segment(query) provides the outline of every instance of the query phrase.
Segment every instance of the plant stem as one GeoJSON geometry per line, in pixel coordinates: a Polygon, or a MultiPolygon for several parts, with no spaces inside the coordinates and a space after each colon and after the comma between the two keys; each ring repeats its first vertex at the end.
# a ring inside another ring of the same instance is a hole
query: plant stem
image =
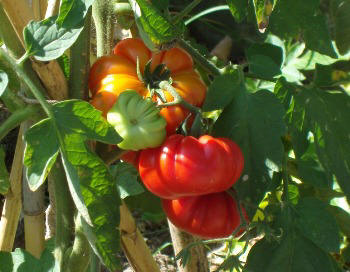
{"type": "Polygon", "coordinates": [[[185,16],[186,16],[203,0],[194,0],[188,5],[178,14],[172,20],[174,24],[176,24],[183,20],[185,16]]]}
{"type": "Polygon", "coordinates": [[[50,174],[50,178],[54,184],[55,203],[56,213],[56,223],[55,248],[54,253],[56,260],[60,263],[60,267],[62,267],[64,260],[64,254],[71,244],[71,239],[74,223],[73,221],[75,208],[72,198],[71,198],[63,166],[59,158],[58,157],[55,163],[51,170],[50,174]]]}
{"type": "Polygon", "coordinates": [[[38,105],[29,105],[24,108],[17,110],[9,117],[4,121],[0,127],[0,141],[13,129],[20,125],[22,122],[30,118],[32,119],[34,115],[38,115],[40,108],[38,105]]]}
{"type": "Polygon", "coordinates": [[[186,41],[183,39],[178,39],[178,44],[188,52],[198,63],[204,70],[213,75],[216,76],[223,74],[223,72],[211,62],[208,60],[194,48],[186,41]]]}
{"type": "Polygon", "coordinates": [[[41,86],[36,84],[28,75],[23,67],[23,65],[18,65],[14,59],[7,54],[4,49],[0,48],[0,57],[4,59],[18,74],[19,76],[28,87],[34,96],[40,103],[46,113],[49,117],[52,117],[51,105],[49,105],[45,98],[43,94],[45,91],[41,86]]]}
{"type": "Polygon", "coordinates": [[[99,57],[110,54],[112,50],[113,44],[113,24],[114,26],[113,13],[114,9],[112,5],[113,1],[103,0],[95,0],[92,7],[92,14],[94,21],[96,29],[96,37],[97,53],[97,57],[99,57]]]}
{"type": "Polygon", "coordinates": [[[282,164],[283,163],[282,169],[283,173],[283,201],[288,203],[289,201],[289,191],[288,187],[289,183],[289,175],[287,171],[288,164],[287,166],[288,160],[288,156],[286,153],[283,158],[282,164]]]}
{"type": "Polygon", "coordinates": [[[90,65],[90,39],[91,17],[91,7],[86,16],[84,28],[79,37],[70,50],[71,52],[70,66],[69,87],[69,98],[83,99],[84,100],[88,98],[88,84],[87,84],[90,65]]]}
{"type": "Polygon", "coordinates": [[[87,270],[90,260],[91,251],[89,243],[84,233],[82,223],[82,216],[78,213],[75,220],[75,237],[71,252],[69,255],[67,265],[64,271],[69,272],[76,272],[74,271],[84,272],[87,270]]]}
{"type": "Polygon", "coordinates": [[[167,91],[173,96],[174,100],[174,101],[158,105],[158,107],[166,107],[180,104],[195,114],[201,114],[201,109],[192,105],[186,101],[178,94],[173,86],[167,81],[163,81],[159,83],[159,87],[167,91]]]}

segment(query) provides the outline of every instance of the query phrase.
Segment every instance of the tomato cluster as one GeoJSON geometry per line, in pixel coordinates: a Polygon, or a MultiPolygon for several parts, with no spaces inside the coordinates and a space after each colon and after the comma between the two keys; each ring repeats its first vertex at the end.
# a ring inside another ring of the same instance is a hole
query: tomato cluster
{"type": "Polygon", "coordinates": [[[194,69],[192,58],[184,50],[175,47],[169,50],[156,53],[152,53],[140,39],[127,39],[118,43],[114,49],[112,56],[105,56],[97,60],[90,69],[89,86],[92,97],[91,104],[102,112],[109,122],[113,125],[124,140],[118,147],[129,150],[142,150],[138,152],[128,152],[122,159],[132,163],[139,171],[142,182],[153,193],[161,198],[164,211],[173,224],[186,231],[204,238],[216,238],[228,236],[236,230],[241,222],[239,208],[234,198],[226,191],[240,178],[244,165],[243,155],[238,145],[228,138],[215,138],[208,135],[204,135],[198,138],[175,134],[178,127],[189,116],[189,111],[180,105],[172,105],[158,110],[153,104],[173,101],[173,96],[163,89],[163,102],[160,98],[154,99],[151,87],[155,88],[160,76],[169,74],[171,83],[177,93],[187,102],[197,107],[202,106],[206,93],[206,87],[194,69]]]}

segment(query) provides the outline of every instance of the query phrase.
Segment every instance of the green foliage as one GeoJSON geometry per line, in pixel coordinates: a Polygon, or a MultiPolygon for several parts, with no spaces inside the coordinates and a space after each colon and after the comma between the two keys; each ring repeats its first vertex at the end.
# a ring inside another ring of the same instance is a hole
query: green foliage
{"type": "Polygon", "coordinates": [[[177,38],[181,37],[183,32],[182,25],[180,27],[178,24],[174,25],[162,15],[160,11],[150,3],[145,0],[129,0],[133,10],[135,18],[136,23],[140,34],[142,38],[148,47],[152,50],[164,44],[173,42],[177,38]]]}
{"type": "Polygon", "coordinates": [[[60,270],[57,262],[56,262],[51,249],[47,248],[44,250],[39,260],[26,251],[22,249],[18,248],[13,252],[0,252],[0,264],[1,262],[0,272],[23,272],[27,271],[46,272],[59,272],[60,270]]]}
{"type": "Polygon", "coordinates": [[[5,91],[7,87],[9,81],[8,78],[7,74],[5,72],[0,70],[0,98],[5,91]]]}
{"type": "Polygon", "coordinates": [[[319,11],[319,0],[311,0],[306,2],[302,0],[286,0],[284,1],[277,1],[270,18],[269,27],[270,31],[280,37],[286,39],[291,37],[296,38],[302,33],[307,48],[329,56],[334,58],[338,57],[331,42],[331,38],[326,21],[326,17],[319,11]]]}
{"type": "Polygon", "coordinates": [[[80,24],[83,18],[85,18],[87,12],[90,7],[94,1],[95,0],[64,0],[60,2],[60,4],[59,15],[56,20],[56,23],[59,27],[72,28],[80,24]]]}
{"type": "Polygon", "coordinates": [[[102,160],[89,150],[86,145],[86,140],[96,140],[111,144],[117,144],[121,139],[110,125],[104,119],[99,112],[86,102],[77,100],[68,100],[63,102],[57,103],[53,106],[53,116],[38,123],[28,130],[25,138],[27,142],[24,161],[28,169],[28,180],[32,188],[38,188],[44,180],[58,153],[60,151],[72,197],[77,208],[87,223],[85,229],[89,230],[88,240],[95,248],[108,268],[114,269],[119,266],[119,261],[115,256],[119,249],[119,234],[116,228],[119,223],[119,197],[111,175],[102,160]],[[38,141],[42,136],[46,137],[44,141],[38,141]]]}
{"type": "Polygon", "coordinates": [[[281,68],[283,61],[283,53],[281,48],[271,44],[265,43],[263,44],[253,44],[246,50],[246,54],[249,65],[249,71],[255,74],[259,77],[269,79],[281,74],[281,68]]]}
{"type": "Polygon", "coordinates": [[[5,194],[9,191],[10,187],[9,175],[5,164],[5,154],[4,150],[1,145],[0,148],[0,194],[5,194]]]}
{"type": "Polygon", "coordinates": [[[123,199],[127,198],[127,197],[141,194],[145,191],[143,187],[140,183],[140,179],[138,173],[138,172],[135,168],[135,167],[127,163],[123,163],[121,162],[116,165],[111,166],[110,170],[112,175],[116,182],[120,194],[120,198],[123,199]]]}
{"type": "Polygon", "coordinates": [[[83,28],[83,22],[76,26],[72,29],[61,28],[55,23],[57,18],[53,17],[49,18],[39,22],[32,21],[25,27],[24,32],[24,38],[26,45],[27,54],[34,56],[38,60],[43,61],[47,61],[55,59],[62,55],[65,51],[75,42],[83,28]]]}
{"type": "Polygon", "coordinates": [[[227,137],[235,141],[241,148],[243,152],[245,162],[244,172],[239,182],[236,186],[239,195],[244,201],[253,203],[253,207],[261,201],[271,182],[272,173],[279,170],[282,164],[283,148],[281,137],[285,134],[286,130],[285,124],[283,120],[284,110],[277,98],[269,91],[263,90],[250,94],[246,90],[242,89],[233,99],[231,103],[226,107],[215,123],[213,133],[217,136],[227,137]]]}
{"type": "Polygon", "coordinates": [[[334,22],[335,42],[340,54],[346,54],[350,49],[350,38],[349,34],[350,28],[350,19],[348,15],[350,11],[350,2],[345,0],[332,0],[331,3],[332,7],[331,12],[332,18],[334,22]]]}
{"type": "Polygon", "coordinates": [[[219,76],[215,77],[208,89],[205,101],[203,107],[203,111],[211,111],[215,110],[224,109],[227,105],[231,103],[232,100],[239,92],[244,91],[243,79],[243,75],[241,71],[235,70],[233,74],[219,76]]]}

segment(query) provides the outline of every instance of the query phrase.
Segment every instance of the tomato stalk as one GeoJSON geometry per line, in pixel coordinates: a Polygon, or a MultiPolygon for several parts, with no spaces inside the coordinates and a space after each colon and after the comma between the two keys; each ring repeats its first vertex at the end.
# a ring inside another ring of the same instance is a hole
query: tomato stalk
{"type": "Polygon", "coordinates": [[[183,106],[195,114],[197,114],[201,115],[201,109],[192,105],[186,101],[178,94],[173,86],[167,81],[162,81],[159,83],[159,87],[167,91],[173,96],[174,100],[175,101],[160,104],[160,105],[157,106],[161,108],[175,105],[179,105],[179,104],[183,106]]]}
{"type": "Polygon", "coordinates": [[[221,75],[223,74],[223,70],[219,69],[216,65],[207,59],[200,53],[194,48],[186,41],[185,40],[180,38],[180,39],[177,40],[178,44],[190,54],[198,63],[204,70],[211,74],[215,76],[221,75]]]}
{"type": "Polygon", "coordinates": [[[40,106],[39,108],[38,105],[29,105],[21,109],[19,109],[14,112],[11,116],[4,121],[0,127],[0,141],[13,129],[20,125],[22,122],[30,118],[33,118],[33,116],[37,116],[40,110],[40,106]]]}
{"type": "Polygon", "coordinates": [[[172,17],[172,21],[175,25],[176,24],[182,21],[186,15],[187,16],[202,0],[194,0],[188,5],[179,13],[173,18],[172,17]]]}

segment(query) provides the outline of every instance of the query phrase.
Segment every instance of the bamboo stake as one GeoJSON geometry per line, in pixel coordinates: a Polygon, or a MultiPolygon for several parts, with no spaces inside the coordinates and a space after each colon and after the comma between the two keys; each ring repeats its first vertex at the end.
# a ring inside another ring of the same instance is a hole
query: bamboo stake
{"type": "MultiPolygon", "coordinates": [[[[45,195],[44,186],[42,186],[34,192],[30,190],[27,179],[26,174],[27,169],[25,167],[23,170],[22,185],[22,206],[24,215],[24,219],[25,249],[29,252],[35,257],[40,258],[41,254],[45,247],[45,206],[44,199],[45,195]]],[[[31,121],[27,121],[22,125],[25,126],[25,131],[29,128],[32,122],[31,121]]]]}
{"type": "Polygon", "coordinates": [[[23,125],[21,125],[17,140],[16,148],[14,158],[10,175],[11,191],[6,195],[1,218],[0,223],[0,251],[6,251],[11,252],[12,250],[21,210],[21,193],[22,173],[23,161],[24,143],[22,138],[23,130],[23,125]]]}
{"type": "Polygon", "coordinates": [[[143,237],[140,232],[137,228],[135,221],[125,203],[123,202],[120,208],[120,221],[121,241],[125,255],[127,256],[129,263],[133,268],[135,272],[155,272],[160,271],[143,237]]]}
{"type": "MultiPolygon", "coordinates": [[[[51,61],[47,63],[44,63],[33,60],[32,64],[34,69],[38,74],[44,85],[45,86],[50,97],[57,100],[63,100],[67,98],[68,90],[67,83],[63,73],[57,61],[51,61]]],[[[34,14],[27,0],[1,0],[3,7],[16,31],[17,35],[21,41],[24,46],[23,35],[23,30],[29,21],[34,19],[34,14]]]]}

